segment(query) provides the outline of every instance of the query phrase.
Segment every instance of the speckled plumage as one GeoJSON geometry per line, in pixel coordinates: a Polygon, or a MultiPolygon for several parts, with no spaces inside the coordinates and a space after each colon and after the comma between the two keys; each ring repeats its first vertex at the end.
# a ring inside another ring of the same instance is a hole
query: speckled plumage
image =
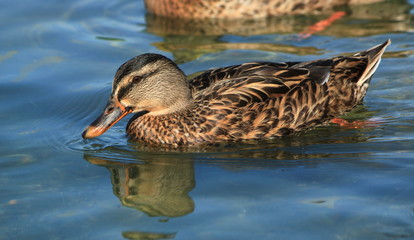
{"type": "MultiPolygon", "coordinates": [[[[306,62],[291,62],[283,63],[255,62],[210,70],[188,81],[184,80],[184,74],[171,81],[172,73],[180,75],[181,70],[170,60],[160,55],[150,54],[138,56],[119,68],[117,75],[125,77],[121,79],[115,79],[116,83],[132,89],[129,93],[119,98],[120,87],[113,85],[112,101],[117,102],[130,112],[141,112],[137,116],[132,118],[127,127],[127,133],[134,140],[151,144],[166,144],[174,146],[201,144],[249,139],[260,139],[286,135],[309,128],[349,111],[363,100],[371,78],[379,63],[382,55],[390,41],[382,44],[368,50],[349,57],[343,56],[306,62]],[[141,77],[137,84],[132,81],[143,74],[151,75],[151,81],[141,77]],[[136,69],[143,72],[122,74],[123,69],[136,69]],[[180,85],[180,90],[169,88],[171,84],[180,85]],[[168,97],[166,101],[161,100],[154,104],[152,98],[163,99],[168,97]],[[150,92],[144,99],[138,99],[143,93],[150,92]],[[147,86],[157,85],[153,93],[147,86]],[[139,60],[141,66],[133,65],[139,60]],[[146,62],[141,59],[156,59],[146,62]],[[149,102],[152,104],[141,104],[141,102],[149,102]]],[[[92,125],[97,127],[99,118],[92,125]]]]}

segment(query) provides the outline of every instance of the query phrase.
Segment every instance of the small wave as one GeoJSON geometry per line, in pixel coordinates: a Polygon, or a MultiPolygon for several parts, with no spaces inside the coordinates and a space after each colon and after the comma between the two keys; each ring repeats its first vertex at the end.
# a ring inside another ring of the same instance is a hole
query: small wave
{"type": "MultiPolygon", "coordinates": [[[[104,107],[107,99],[108,89],[103,89],[90,95],[86,92],[80,92],[72,93],[62,96],[60,100],[54,104],[43,114],[50,117],[46,119],[42,124],[43,128],[48,130],[40,137],[44,144],[58,151],[65,151],[80,152],[84,151],[104,149],[109,146],[117,145],[125,135],[125,124],[127,123],[122,122],[112,128],[104,135],[96,139],[88,140],[84,140],[81,135],[83,130],[100,114],[104,107]]],[[[46,101],[51,102],[48,98],[46,101]]],[[[124,141],[127,141],[126,136],[124,141]]]]}

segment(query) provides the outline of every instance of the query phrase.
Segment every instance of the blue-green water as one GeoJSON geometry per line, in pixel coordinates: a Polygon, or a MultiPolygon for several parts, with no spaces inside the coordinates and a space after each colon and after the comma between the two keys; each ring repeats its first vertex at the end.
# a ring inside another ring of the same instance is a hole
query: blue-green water
{"type": "Polygon", "coordinates": [[[411,8],[414,2],[394,1],[374,5],[345,8],[347,15],[324,30],[304,39],[298,37],[307,27],[328,16],[304,16],[276,18],[244,23],[187,23],[167,21],[146,16],[143,2],[130,0],[112,1],[81,0],[64,2],[55,0],[39,1],[0,2],[0,165],[0,239],[342,239],[414,239],[414,12],[411,8]],[[127,119],[121,122],[97,139],[83,140],[80,133],[102,110],[109,95],[113,75],[120,64],[131,57],[146,52],[161,53],[176,60],[188,74],[214,67],[241,63],[247,61],[294,61],[315,59],[363,50],[389,39],[393,41],[375,75],[363,106],[347,116],[349,120],[371,120],[377,123],[363,128],[352,129],[333,125],[321,127],[302,134],[269,141],[237,143],[205,149],[190,149],[180,152],[145,148],[128,140],[124,131],[127,119]]]}

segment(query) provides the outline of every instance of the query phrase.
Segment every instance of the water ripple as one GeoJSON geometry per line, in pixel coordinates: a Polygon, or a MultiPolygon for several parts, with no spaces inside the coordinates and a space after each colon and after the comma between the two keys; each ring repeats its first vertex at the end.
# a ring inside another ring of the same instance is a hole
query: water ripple
{"type": "MultiPolygon", "coordinates": [[[[110,133],[103,136],[96,140],[91,141],[82,139],[81,134],[84,128],[98,116],[104,107],[107,98],[108,90],[106,87],[96,92],[89,94],[82,92],[70,93],[61,97],[60,102],[55,102],[51,107],[47,109],[44,115],[48,115],[52,117],[47,118],[43,124],[48,130],[41,138],[44,144],[58,151],[66,151],[81,152],[85,150],[95,150],[104,148],[108,146],[115,145],[119,142],[120,135],[116,137],[110,133]]],[[[121,124],[114,127],[115,132],[125,131],[124,130],[121,124]]]]}

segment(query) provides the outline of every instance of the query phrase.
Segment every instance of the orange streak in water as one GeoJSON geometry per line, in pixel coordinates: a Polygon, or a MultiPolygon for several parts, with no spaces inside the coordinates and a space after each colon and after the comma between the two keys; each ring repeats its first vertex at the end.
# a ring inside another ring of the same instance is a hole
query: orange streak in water
{"type": "Polygon", "coordinates": [[[328,18],[320,21],[310,26],[303,32],[299,34],[300,40],[310,37],[313,34],[317,32],[320,32],[324,30],[331,25],[337,20],[341,18],[346,15],[346,12],[340,11],[339,12],[335,12],[328,18]]]}

